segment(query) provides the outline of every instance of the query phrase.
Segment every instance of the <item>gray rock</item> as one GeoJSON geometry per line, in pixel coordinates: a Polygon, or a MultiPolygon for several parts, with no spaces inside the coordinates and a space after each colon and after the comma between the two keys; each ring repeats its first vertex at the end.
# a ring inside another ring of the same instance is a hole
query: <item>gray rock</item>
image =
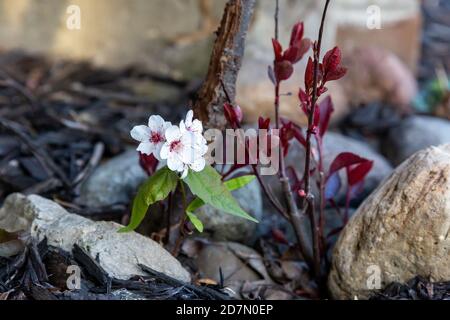
{"type": "Polygon", "coordinates": [[[415,154],[395,170],[391,176],[362,204],[341,234],[334,251],[328,286],[333,298],[340,299],[367,298],[371,293],[370,289],[381,288],[392,282],[404,283],[416,276],[430,277],[434,281],[449,281],[450,275],[450,144],[437,147],[431,147],[415,154]]]}
{"type": "Polygon", "coordinates": [[[94,222],[80,216],[68,213],[65,209],[54,202],[36,195],[26,196],[19,194],[12,194],[6,200],[0,211],[0,228],[8,232],[31,231],[31,236],[40,240],[47,238],[49,244],[69,252],[72,250],[74,244],[78,245],[91,255],[95,260],[98,256],[100,264],[110,276],[122,279],[127,279],[134,275],[144,275],[137,264],[142,264],[180,280],[185,281],[190,281],[190,275],[172,255],[154,241],[134,232],[126,233],[118,233],[120,225],[113,222],[94,222]]]}
{"type": "Polygon", "coordinates": [[[384,144],[384,151],[388,158],[395,164],[399,164],[418,151],[432,146],[436,146],[447,143],[450,143],[450,121],[442,119],[426,116],[412,116],[401,122],[400,126],[392,128],[389,133],[387,141],[384,144]]]}
{"type": "Polygon", "coordinates": [[[124,204],[128,204],[130,200],[137,190],[140,184],[148,177],[139,164],[138,153],[134,150],[130,150],[99,166],[94,172],[81,186],[79,203],[91,207],[102,207],[120,203],[124,204]]]}
{"type": "MultiPolygon", "coordinates": [[[[255,231],[258,224],[249,220],[231,215],[216,209],[208,205],[206,205],[198,210],[198,216],[203,222],[205,227],[204,234],[218,241],[233,241],[245,243],[251,243],[255,237],[255,231]]],[[[262,221],[262,214],[263,210],[262,205],[262,197],[259,184],[256,179],[243,188],[232,192],[233,195],[245,211],[259,221],[262,221]]]]}
{"type": "Polygon", "coordinates": [[[199,270],[201,277],[210,279],[220,282],[220,268],[222,271],[225,285],[230,285],[237,282],[250,281],[255,281],[263,279],[270,280],[264,265],[262,257],[254,250],[241,244],[229,242],[208,243],[199,253],[195,261],[199,270]]]}

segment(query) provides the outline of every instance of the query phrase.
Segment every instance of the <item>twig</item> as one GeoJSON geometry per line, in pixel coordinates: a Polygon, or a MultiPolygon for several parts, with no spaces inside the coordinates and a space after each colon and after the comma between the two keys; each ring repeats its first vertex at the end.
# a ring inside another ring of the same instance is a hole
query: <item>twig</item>
{"type": "Polygon", "coordinates": [[[321,254],[319,244],[319,236],[320,232],[314,212],[314,197],[311,193],[310,189],[310,177],[311,155],[312,146],[311,139],[313,132],[313,127],[315,111],[317,100],[318,78],[321,47],[325,20],[329,5],[330,0],[326,0],[326,2],[322,17],[317,44],[315,44],[314,53],[314,65],[313,88],[311,103],[311,109],[308,115],[308,127],[306,141],[306,147],[305,168],[304,172],[305,190],[306,197],[304,199],[302,206],[310,215],[312,227],[314,254],[314,264],[316,271],[316,276],[320,278],[320,272],[321,274],[320,266],[321,254]]]}
{"type": "Polygon", "coordinates": [[[70,187],[71,183],[67,176],[61,169],[52,159],[44,149],[44,148],[37,146],[29,137],[21,125],[15,122],[8,120],[4,118],[0,117],[0,126],[2,126],[6,129],[12,132],[26,145],[30,148],[30,150],[36,158],[47,171],[51,174],[58,177],[66,187],[70,187]]]}
{"type": "Polygon", "coordinates": [[[82,171],[77,175],[72,184],[75,186],[79,184],[85,179],[89,176],[92,171],[99,163],[103,155],[105,147],[103,143],[102,142],[98,142],[94,147],[93,153],[92,154],[88,163],[82,171]]]}
{"type": "MultiPolygon", "coordinates": [[[[282,190],[286,198],[290,220],[292,225],[301,251],[306,261],[312,265],[313,260],[311,251],[311,246],[306,236],[305,223],[304,224],[305,215],[300,213],[297,206],[288,177],[287,176],[285,166],[285,160],[281,144],[280,146],[279,158],[280,166],[279,178],[282,186],[282,190]]],[[[275,109],[275,113],[276,129],[279,130],[280,126],[280,84],[278,80],[275,85],[275,99],[274,103],[275,109]]],[[[275,21],[275,39],[278,40],[278,30],[279,0],[276,0],[275,21]]]]}

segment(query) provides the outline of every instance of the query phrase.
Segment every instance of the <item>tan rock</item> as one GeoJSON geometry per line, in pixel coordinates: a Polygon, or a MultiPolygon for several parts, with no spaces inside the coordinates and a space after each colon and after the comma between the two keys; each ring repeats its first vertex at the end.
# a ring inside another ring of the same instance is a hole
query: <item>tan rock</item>
{"type": "Polygon", "coordinates": [[[376,288],[378,270],[381,288],[394,281],[405,282],[418,275],[428,277],[435,281],[449,281],[450,275],[450,144],[419,151],[400,166],[394,172],[360,207],[342,233],[335,247],[328,286],[333,298],[340,299],[367,298],[370,294],[370,289],[376,288]]]}

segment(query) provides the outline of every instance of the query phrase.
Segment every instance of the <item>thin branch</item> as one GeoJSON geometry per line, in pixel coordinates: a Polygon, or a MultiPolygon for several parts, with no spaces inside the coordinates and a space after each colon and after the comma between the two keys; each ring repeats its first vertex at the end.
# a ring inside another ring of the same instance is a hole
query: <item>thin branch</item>
{"type": "MultiPolygon", "coordinates": [[[[285,162],[282,145],[280,145],[279,159],[280,169],[279,177],[283,192],[286,198],[286,199],[290,221],[292,225],[301,251],[307,262],[311,265],[313,265],[313,261],[310,242],[306,236],[305,223],[304,224],[305,215],[300,213],[297,206],[289,180],[286,173],[285,162]]],[[[275,85],[275,99],[274,103],[275,111],[275,120],[276,124],[275,127],[278,131],[280,128],[280,83],[278,80],[275,85]]],[[[275,39],[278,40],[279,25],[279,1],[276,0],[275,19],[275,39]]]]}

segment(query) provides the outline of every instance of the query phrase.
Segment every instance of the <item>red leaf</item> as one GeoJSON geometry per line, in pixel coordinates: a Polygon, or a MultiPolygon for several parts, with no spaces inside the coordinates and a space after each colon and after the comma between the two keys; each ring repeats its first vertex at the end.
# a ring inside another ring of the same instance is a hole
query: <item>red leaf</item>
{"type": "Polygon", "coordinates": [[[282,59],[282,52],[283,50],[281,45],[278,40],[274,39],[272,39],[272,41],[275,57],[275,61],[281,61],[282,59]]]}
{"type": "Polygon", "coordinates": [[[294,132],[294,138],[302,145],[306,148],[307,142],[306,144],[306,140],[302,132],[302,130],[299,126],[295,125],[294,126],[293,128],[294,132]]]}
{"type": "Polygon", "coordinates": [[[263,117],[259,117],[258,122],[258,128],[261,129],[265,130],[269,130],[270,126],[270,118],[264,119],[263,117]]]}
{"type": "Polygon", "coordinates": [[[294,68],[291,62],[287,60],[281,60],[283,61],[276,62],[275,65],[274,70],[276,78],[278,82],[286,80],[290,78],[294,71],[294,68]]]}
{"type": "Polygon", "coordinates": [[[343,67],[339,66],[336,70],[333,71],[328,73],[326,76],[325,81],[331,81],[338,80],[345,76],[346,72],[347,74],[347,69],[343,67]]]}
{"type": "Polygon", "coordinates": [[[334,47],[334,48],[327,52],[324,57],[323,60],[324,71],[326,72],[334,70],[338,67],[341,62],[341,52],[339,48],[338,47],[334,47]]]}
{"type": "Polygon", "coordinates": [[[303,37],[304,33],[304,23],[302,22],[298,22],[300,23],[295,24],[292,30],[290,42],[290,46],[293,47],[293,46],[300,47],[300,43],[303,37]]]}
{"type": "Polygon", "coordinates": [[[312,58],[310,56],[305,72],[305,84],[306,92],[310,92],[311,88],[312,89],[314,81],[314,63],[312,58]]]}
{"type": "Polygon", "coordinates": [[[226,118],[230,125],[234,128],[238,127],[240,123],[241,123],[243,118],[243,114],[241,108],[238,106],[234,106],[228,103],[224,103],[224,114],[226,118]]]}
{"type": "Polygon", "coordinates": [[[348,171],[348,182],[350,186],[353,186],[364,180],[367,175],[371,170],[373,166],[373,161],[366,160],[354,168],[348,171]]]}
{"type": "Polygon", "coordinates": [[[292,46],[291,46],[284,52],[283,56],[283,60],[286,60],[292,63],[293,64],[297,63],[300,59],[300,50],[298,47],[292,46]]]}
{"type": "Polygon", "coordinates": [[[319,125],[320,135],[322,137],[324,136],[328,128],[330,119],[332,114],[334,110],[334,108],[332,100],[330,96],[328,96],[319,104],[320,114],[320,121],[319,125]]]}
{"type": "Polygon", "coordinates": [[[339,154],[334,160],[330,166],[330,168],[328,176],[332,175],[336,172],[344,168],[349,167],[353,165],[368,161],[370,161],[352,153],[348,152],[344,152],[344,153],[339,154]]]}
{"type": "Polygon", "coordinates": [[[298,96],[301,103],[301,106],[306,115],[307,113],[307,111],[310,107],[311,102],[310,97],[305,91],[300,88],[299,91],[298,96]]]}
{"type": "Polygon", "coordinates": [[[140,152],[139,153],[139,161],[140,165],[149,176],[152,176],[155,172],[159,162],[154,156],[153,154],[149,155],[146,155],[140,152]]]}

